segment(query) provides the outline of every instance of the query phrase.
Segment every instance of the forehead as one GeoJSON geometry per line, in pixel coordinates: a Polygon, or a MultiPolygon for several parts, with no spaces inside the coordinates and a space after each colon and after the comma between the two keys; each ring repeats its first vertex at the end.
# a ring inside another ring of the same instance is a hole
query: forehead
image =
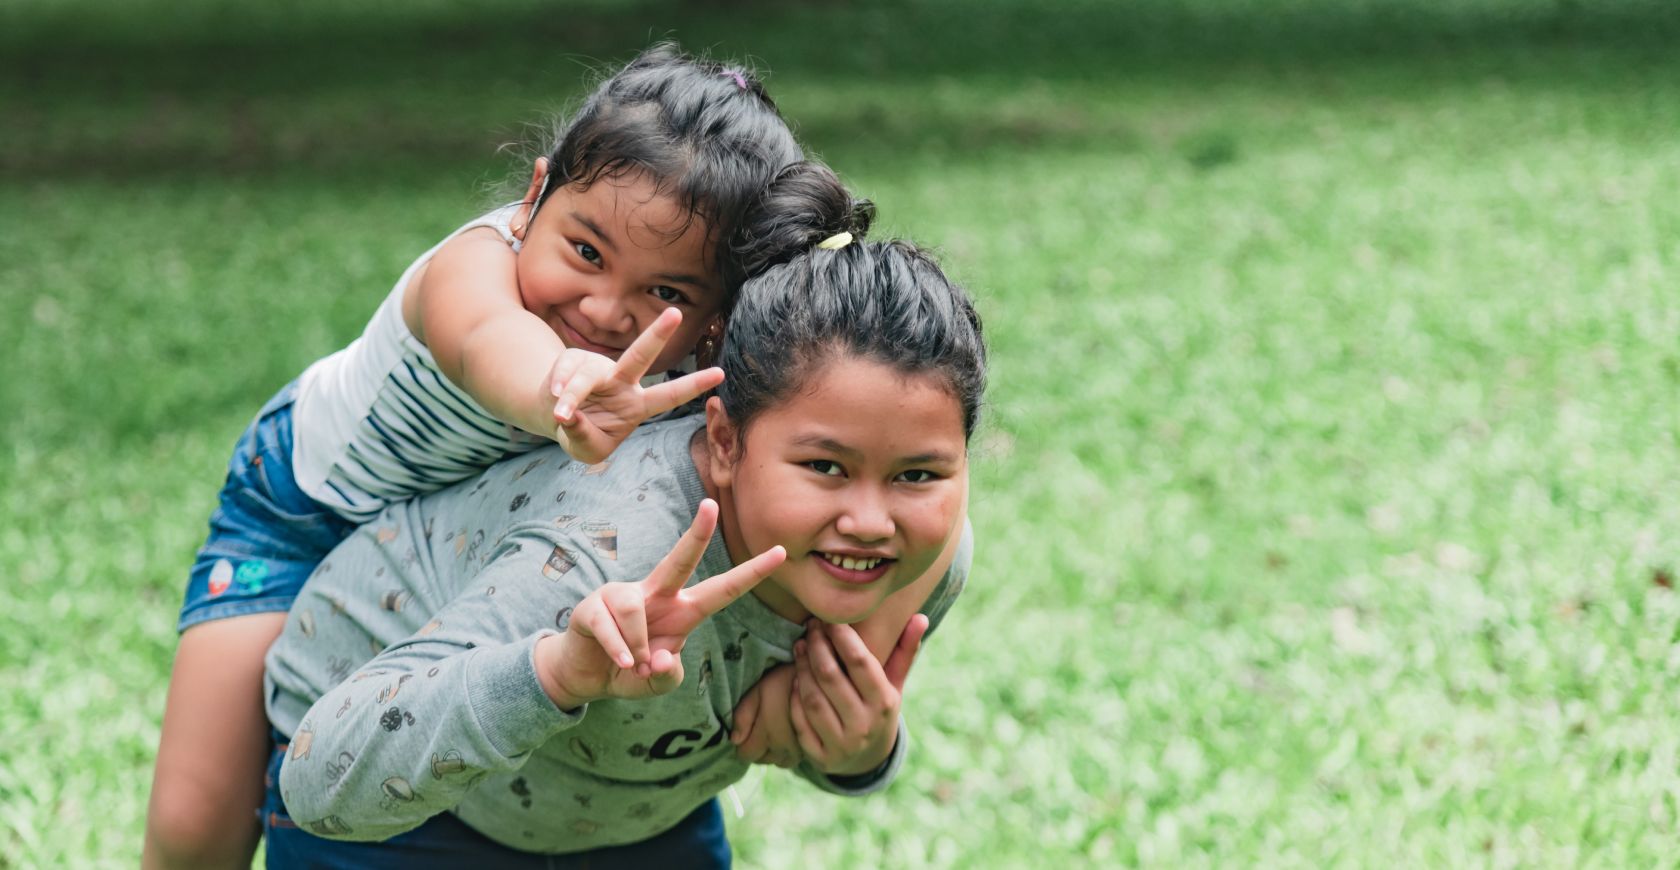
{"type": "Polygon", "coordinates": [[[929,373],[904,373],[880,363],[843,354],[817,364],[799,390],[763,410],[750,424],[753,434],[746,439],[745,448],[751,452],[755,442],[764,442],[764,449],[781,449],[793,444],[826,441],[842,445],[873,459],[889,460],[938,454],[956,459],[967,454],[961,406],[944,379],[929,373]]]}

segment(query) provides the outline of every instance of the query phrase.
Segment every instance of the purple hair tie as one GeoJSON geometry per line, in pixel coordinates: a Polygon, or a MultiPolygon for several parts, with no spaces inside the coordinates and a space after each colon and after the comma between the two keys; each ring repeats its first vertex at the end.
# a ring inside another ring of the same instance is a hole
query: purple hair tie
{"type": "Polygon", "coordinates": [[[721,77],[725,77],[732,78],[734,82],[740,90],[744,91],[748,89],[747,83],[743,75],[738,70],[727,69],[717,73],[721,77]]]}

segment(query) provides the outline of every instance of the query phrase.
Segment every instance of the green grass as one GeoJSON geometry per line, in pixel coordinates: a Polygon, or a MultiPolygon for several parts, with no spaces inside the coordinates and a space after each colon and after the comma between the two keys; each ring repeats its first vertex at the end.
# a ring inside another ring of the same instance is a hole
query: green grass
{"type": "Polygon", "coordinates": [[[981,301],[994,361],[988,421],[977,439],[973,513],[982,549],[971,590],[919,663],[909,702],[914,761],[887,796],[843,803],[772,771],[753,778],[731,836],[745,866],[1373,865],[1667,866],[1679,862],[1680,601],[1667,586],[1680,570],[1676,391],[1680,384],[1680,143],[1680,18],[1666,4],[1401,0],[1088,4],[1050,15],[1027,3],[804,4],[568,5],[503,0],[494,21],[439,1],[407,6],[303,2],[262,9],[191,3],[24,0],[0,16],[0,106],[0,430],[0,866],[131,865],[137,852],[181,585],[236,433],[274,387],[353,336],[406,262],[479,206],[514,164],[494,148],[578,93],[587,59],[621,58],[654,35],[762,59],[776,97],[810,142],[882,208],[880,231],[932,243],[981,301]]]}

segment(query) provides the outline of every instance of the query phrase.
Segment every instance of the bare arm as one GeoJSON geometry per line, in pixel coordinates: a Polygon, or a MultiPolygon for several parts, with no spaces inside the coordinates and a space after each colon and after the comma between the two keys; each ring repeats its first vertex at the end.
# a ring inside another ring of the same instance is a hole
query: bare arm
{"type": "Polygon", "coordinates": [[[515,253],[492,230],[470,230],[444,244],[412,280],[404,299],[404,316],[412,332],[431,352],[442,373],[496,417],[527,432],[555,438],[554,397],[550,389],[550,375],[565,347],[553,329],[523,307],[518,288],[515,253]]]}

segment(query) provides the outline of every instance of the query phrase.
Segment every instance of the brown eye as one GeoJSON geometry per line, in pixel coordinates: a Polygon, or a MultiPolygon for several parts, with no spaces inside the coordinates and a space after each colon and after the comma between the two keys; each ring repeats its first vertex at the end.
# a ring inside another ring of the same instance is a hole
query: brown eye
{"type": "Polygon", "coordinates": [[[601,259],[599,252],[592,246],[586,243],[580,242],[576,242],[573,247],[581,257],[591,264],[600,265],[601,259]]]}
{"type": "Polygon", "coordinates": [[[831,477],[837,477],[843,475],[843,470],[838,463],[828,460],[814,460],[805,463],[806,466],[818,474],[831,477]]]}

